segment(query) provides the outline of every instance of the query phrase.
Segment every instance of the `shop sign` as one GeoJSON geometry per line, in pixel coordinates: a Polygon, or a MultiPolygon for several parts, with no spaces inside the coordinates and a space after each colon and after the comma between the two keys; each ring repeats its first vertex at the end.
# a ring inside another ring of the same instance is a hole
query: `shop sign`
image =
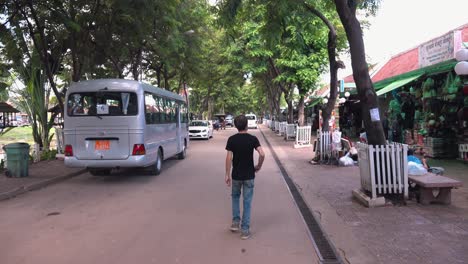
{"type": "Polygon", "coordinates": [[[455,52],[461,48],[462,44],[461,31],[454,31],[440,37],[434,39],[419,46],[419,67],[421,68],[436,64],[442,62],[450,60],[455,58],[455,52]]]}

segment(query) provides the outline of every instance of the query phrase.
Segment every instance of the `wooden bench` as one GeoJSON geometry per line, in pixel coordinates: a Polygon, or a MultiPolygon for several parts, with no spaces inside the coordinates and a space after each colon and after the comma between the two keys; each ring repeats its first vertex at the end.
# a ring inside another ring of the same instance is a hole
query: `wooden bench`
{"type": "Polygon", "coordinates": [[[409,175],[408,177],[410,184],[413,183],[417,185],[418,189],[417,197],[419,203],[427,205],[431,203],[440,203],[448,205],[451,203],[451,189],[455,187],[460,187],[463,185],[462,182],[443,176],[428,173],[428,174],[420,176],[415,176],[409,175]],[[439,189],[439,192],[436,196],[433,192],[439,189]]]}

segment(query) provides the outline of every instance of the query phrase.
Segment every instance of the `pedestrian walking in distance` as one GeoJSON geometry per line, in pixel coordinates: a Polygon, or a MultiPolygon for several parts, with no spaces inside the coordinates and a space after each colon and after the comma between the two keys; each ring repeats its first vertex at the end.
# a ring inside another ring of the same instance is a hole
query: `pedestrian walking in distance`
{"type": "Polygon", "coordinates": [[[228,186],[232,186],[232,223],[230,230],[234,232],[241,230],[241,239],[248,239],[250,236],[250,226],[251,204],[253,196],[255,173],[261,169],[265,155],[257,137],[248,133],[247,130],[248,119],[243,115],[235,117],[234,124],[238,131],[238,133],[230,137],[227,142],[226,148],[227,152],[225,166],[226,170],[225,181],[228,186]],[[243,207],[242,222],[240,215],[240,197],[242,192],[243,198],[243,207]],[[259,156],[257,165],[254,165],[254,149],[258,152],[259,156]]]}

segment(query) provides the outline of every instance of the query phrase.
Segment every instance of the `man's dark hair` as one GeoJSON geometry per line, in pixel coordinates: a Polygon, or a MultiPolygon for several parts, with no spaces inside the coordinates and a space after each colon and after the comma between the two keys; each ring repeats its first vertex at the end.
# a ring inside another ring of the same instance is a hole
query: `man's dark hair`
{"type": "Polygon", "coordinates": [[[238,131],[242,131],[246,130],[248,121],[245,115],[238,115],[234,120],[234,124],[238,131]]]}
{"type": "Polygon", "coordinates": [[[410,148],[409,148],[407,152],[408,157],[410,155],[414,155],[414,150],[410,148]]]}

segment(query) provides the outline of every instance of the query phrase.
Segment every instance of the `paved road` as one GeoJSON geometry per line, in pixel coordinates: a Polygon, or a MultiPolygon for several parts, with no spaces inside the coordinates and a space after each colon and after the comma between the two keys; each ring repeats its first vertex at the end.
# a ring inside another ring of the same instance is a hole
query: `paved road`
{"type": "MultiPolygon", "coordinates": [[[[303,221],[296,208],[269,150],[265,147],[267,157],[263,169],[257,176],[252,218],[252,238],[245,241],[227,229],[230,223],[230,191],[224,184],[224,146],[228,136],[234,133],[234,128],[223,131],[215,132],[214,138],[208,141],[192,141],[186,161],[170,160],[165,162],[162,174],[158,176],[145,175],[140,171],[121,171],[107,177],[94,177],[87,174],[59,184],[0,203],[0,263],[5,264],[45,263],[49,264],[60,263],[186,263],[265,263],[317,263],[317,257],[303,221]]],[[[263,138],[258,131],[250,131],[256,134],[264,146],[263,138]]]]}

